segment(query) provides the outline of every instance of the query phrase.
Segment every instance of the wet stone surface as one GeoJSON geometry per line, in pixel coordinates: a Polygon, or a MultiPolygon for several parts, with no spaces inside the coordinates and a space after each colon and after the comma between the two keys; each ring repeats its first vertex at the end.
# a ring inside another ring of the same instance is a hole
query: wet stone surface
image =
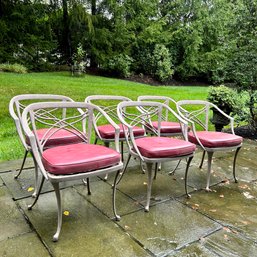
{"type": "Polygon", "coordinates": [[[86,256],[100,256],[149,256],[146,251],[145,251],[138,245],[112,221],[110,221],[107,217],[94,207],[76,192],[76,190],[70,188],[68,189],[63,189],[62,192],[63,210],[68,211],[69,215],[63,217],[63,224],[61,234],[58,243],[55,243],[51,240],[57,226],[56,221],[57,217],[56,204],[54,193],[50,193],[43,195],[39,200],[38,204],[34,207],[32,211],[27,211],[26,206],[28,203],[28,199],[20,200],[19,202],[21,206],[25,211],[33,225],[41,237],[46,243],[50,249],[51,253],[55,256],[86,256]]]}
{"type": "Polygon", "coordinates": [[[27,233],[16,237],[5,239],[7,240],[1,241],[0,242],[0,256],[4,257],[6,256],[33,257],[38,256],[42,257],[46,257],[50,255],[49,254],[45,247],[43,245],[38,239],[38,238],[35,233],[27,233]]]}
{"type": "Polygon", "coordinates": [[[233,159],[233,152],[218,152],[214,154],[210,185],[212,192],[206,193],[204,189],[206,185],[207,171],[207,161],[205,160],[202,169],[198,167],[201,160],[202,153],[197,151],[191,164],[188,176],[188,190],[192,196],[189,200],[185,195],[184,180],[186,162],[182,161],[175,173],[169,176],[169,172],[173,170],[177,163],[173,162],[164,163],[153,183],[150,213],[144,212],[144,206],[146,201],[147,175],[142,173],[139,161],[132,158],[127,171],[119,185],[116,196],[117,213],[121,215],[121,221],[117,222],[113,219],[112,202],[112,186],[114,175],[110,175],[106,183],[100,178],[91,178],[90,183],[92,194],[88,196],[86,187],[80,180],[61,185],[61,191],[63,206],[63,225],[58,243],[52,243],[52,237],[55,232],[57,224],[57,208],[55,195],[50,183],[46,183],[37,203],[31,211],[27,211],[27,205],[33,202],[31,196],[34,185],[34,169],[30,158],[26,164],[27,169],[22,172],[19,179],[15,180],[14,176],[21,164],[21,160],[0,163],[0,256],[49,256],[53,257],[88,256],[127,256],[132,257],[150,256],[167,257],[172,256],[205,257],[222,256],[253,257],[257,256],[257,148],[257,142],[246,140],[238,155],[236,172],[239,182],[234,184],[232,171],[233,159]]]}
{"type": "Polygon", "coordinates": [[[3,185],[0,189],[0,226],[1,230],[0,237],[0,241],[8,239],[8,238],[23,234],[24,233],[31,231],[31,230],[24,217],[17,207],[15,203],[11,198],[6,189],[3,185]]]}
{"type": "Polygon", "coordinates": [[[123,217],[120,223],[124,228],[130,234],[144,245],[144,247],[148,249],[156,255],[158,256],[162,256],[176,249],[195,241],[196,240],[215,231],[220,228],[219,224],[207,218],[190,208],[186,208],[183,204],[173,200],[171,200],[164,203],[161,203],[151,208],[149,213],[145,213],[143,210],[123,217]]]}

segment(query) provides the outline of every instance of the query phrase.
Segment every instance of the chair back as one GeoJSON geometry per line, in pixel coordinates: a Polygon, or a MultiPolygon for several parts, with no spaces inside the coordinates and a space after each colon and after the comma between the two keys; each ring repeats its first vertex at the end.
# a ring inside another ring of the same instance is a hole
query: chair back
{"type": "MultiPolygon", "coordinates": [[[[169,97],[165,96],[158,96],[148,95],[138,96],[138,101],[150,101],[159,102],[165,104],[170,107],[170,108],[175,110],[176,108],[176,101],[173,99],[169,97]]],[[[168,121],[169,117],[168,116],[169,112],[167,109],[166,112],[162,115],[164,115],[163,117],[165,121],[168,121]]]]}
{"type": "Polygon", "coordinates": [[[210,123],[211,117],[210,119],[211,111],[212,110],[219,112],[226,118],[230,121],[230,124],[233,135],[234,133],[234,128],[233,130],[234,123],[234,119],[230,116],[225,113],[219,108],[214,104],[210,102],[202,100],[182,100],[177,102],[177,110],[179,114],[183,119],[187,120],[192,128],[193,132],[195,132],[198,130],[202,130],[209,131],[211,128],[210,123]]]}
{"type": "MultiPolygon", "coordinates": [[[[22,122],[22,114],[24,110],[29,104],[37,102],[57,101],[58,102],[72,102],[74,101],[70,98],[66,96],[61,95],[43,94],[21,94],[23,95],[18,95],[13,97],[10,101],[9,106],[9,112],[15,123],[16,129],[19,137],[25,149],[28,150],[29,147],[26,141],[24,134],[22,122]]],[[[63,116],[65,116],[65,111],[64,109],[63,116]]]]}
{"type": "Polygon", "coordinates": [[[131,102],[123,102],[118,105],[117,110],[119,119],[123,126],[124,131],[126,131],[125,135],[127,143],[130,149],[134,149],[138,154],[141,158],[141,155],[137,148],[133,131],[134,126],[140,127],[139,126],[146,128],[144,129],[150,131],[155,135],[160,137],[161,126],[161,122],[165,119],[164,113],[168,112],[169,117],[171,113],[180,123],[182,128],[184,138],[187,140],[187,122],[182,119],[179,115],[168,106],[162,103],[158,102],[129,101],[131,102]],[[151,121],[153,120],[158,122],[157,129],[153,127],[151,121]]]}
{"type": "Polygon", "coordinates": [[[22,116],[22,122],[24,130],[29,139],[33,154],[37,163],[46,178],[47,174],[41,161],[41,157],[47,143],[47,141],[56,136],[61,131],[67,131],[73,136],[79,137],[78,143],[90,143],[93,125],[93,116],[98,114],[98,111],[115,129],[115,143],[116,149],[119,153],[119,147],[118,143],[119,139],[119,128],[105,112],[100,108],[94,105],[86,103],[70,102],[43,102],[39,103],[35,103],[28,106],[24,109],[22,116]],[[43,127],[48,129],[46,129],[40,140],[39,140],[37,132],[38,128],[43,127]],[[63,112],[65,112],[65,116],[63,116],[63,112]]]}

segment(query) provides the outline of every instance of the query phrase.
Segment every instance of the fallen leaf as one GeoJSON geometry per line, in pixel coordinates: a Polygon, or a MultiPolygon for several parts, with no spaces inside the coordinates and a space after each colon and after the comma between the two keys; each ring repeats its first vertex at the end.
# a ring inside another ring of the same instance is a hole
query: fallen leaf
{"type": "Polygon", "coordinates": [[[143,185],[147,185],[147,182],[143,182],[143,185]]]}
{"type": "Polygon", "coordinates": [[[153,224],[157,226],[157,222],[153,222],[155,223],[153,224]]]}
{"type": "Polygon", "coordinates": [[[248,199],[252,199],[255,197],[253,196],[248,192],[243,192],[243,195],[248,199]]]}
{"type": "Polygon", "coordinates": [[[29,192],[30,192],[34,191],[34,188],[32,187],[30,187],[26,190],[29,192]]]}
{"type": "Polygon", "coordinates": [[[248,221],[241,221],[241,223],[243,223],[245,225],[247,225],[251,223],[248,221]]]}
{"type": "Polygon", "coordinates": [[[214,209],[211,209],[208,211],[212,212],[216,212],[218,210],[214,209]]]}
{"type": "Polygon", "coordinates": [[[70,214],[70,212],[66,210],[62,213],[66,216],[69,216],[70,214]]]}
{"type": "Polygon", "coordinates": [[[131,230],[131,228],[129,226],[125,225],[124,229],[125,227],[125,230],[131,230]]]}
{"type": "Polygon", "coordinates": [[[229,240],[228,236],[225,234],[224,237],[225,240],[229,240]]]}
{"type": "Polygon", "coordinates": [[[224,198],[224,195],[222,194],[218,196],[221,198],[224,198]]]}
{"type": "Polygon", "coordinates": [[[227,227],[223,227],[223,231],[224,229],[225,231],[230,233],[232,231],[227,227]]]}

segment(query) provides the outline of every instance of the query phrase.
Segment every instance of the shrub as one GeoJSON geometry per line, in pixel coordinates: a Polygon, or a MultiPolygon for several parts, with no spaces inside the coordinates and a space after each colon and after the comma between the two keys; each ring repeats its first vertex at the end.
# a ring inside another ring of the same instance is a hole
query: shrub
{"type": "Polygon", "coordinates": [[[238,109],[237,100],[237,96],[236,91],[223,85],[221,85],[217,87],[211,86],[209,89],[207,99],[210,103],[211,102],[216,105],[221,109],[228,113],[237,111],[238,109]]]}
{"type": "Polygon", "coordinates": [[[133,60],[132,58],[125,54],[118,54],[109,59],[108,61],[104,66],[104,68],[112,73],[121,77],[129,77],[131,73],[131,67],[133,60]]]}
{"type": "Polygon", "coordinates": [[[0,64],[0,71],[7,72],[22,73],[22,74],[27,73],[27,68],[24,66],[20,64],[16,63],[15,64],[3,63],[5,64],[0,64]]]}

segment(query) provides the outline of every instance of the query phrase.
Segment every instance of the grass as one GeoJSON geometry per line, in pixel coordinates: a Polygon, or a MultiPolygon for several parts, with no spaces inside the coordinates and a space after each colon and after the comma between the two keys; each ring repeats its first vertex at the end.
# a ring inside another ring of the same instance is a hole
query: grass
{"type": "Polygon", "coordinates": [[[77,101],[83,101],[87,96],[97,94],[123,95],[135,100],[141,95],[162,95],[171,97],[176,101],[184,99],[206,99],[207,95],[207,87],[193,86],[153,86],[122,80],[102,77],[89,75],[85,75],[85,77],[71,77],[69,72],[38,73],[19,74],[11,73],[0,73],[0,143],[0,162],[8,160],[18,159],[23,157],[24,150],[21,145],[18,138],[13,121],[9,116],[8,105],[11,98],[16,95],[21,94],[43,93],[54,94],[60,94],[68,96],[77,101]]]}

